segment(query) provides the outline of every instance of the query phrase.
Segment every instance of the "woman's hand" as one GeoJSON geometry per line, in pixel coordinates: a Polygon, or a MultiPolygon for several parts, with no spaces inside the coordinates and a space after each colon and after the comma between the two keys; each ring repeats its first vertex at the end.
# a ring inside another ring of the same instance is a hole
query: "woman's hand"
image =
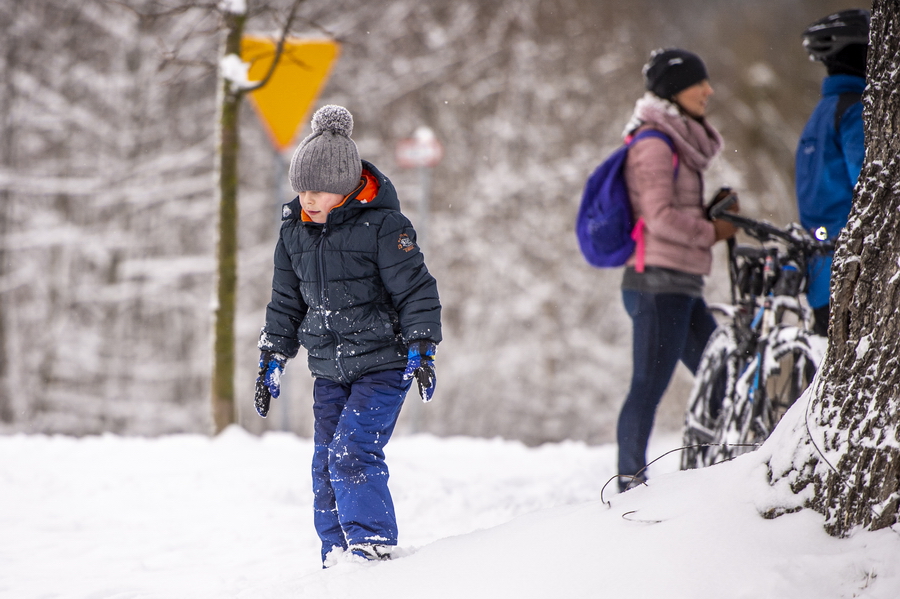
{"type": "MultiPolygon", "coordinates": [[[[722,187],[706,208],[708,216],[713,207],[722,202],[730,202],[724,210],[734,213],[739,213],[739,201],[736,193],[731,188],[722,187]]],[[[721,219],[712,219],[715,230],[715,241],[732,238],[737,233],[737,227],[728,221],[721,219]]]]}
{"type": "Polygon", "coordinates": [[[731,223],[721,219],[711,221],[715,229],[715,240],[716,242],[734,237],[738,229],[731,223]]]}

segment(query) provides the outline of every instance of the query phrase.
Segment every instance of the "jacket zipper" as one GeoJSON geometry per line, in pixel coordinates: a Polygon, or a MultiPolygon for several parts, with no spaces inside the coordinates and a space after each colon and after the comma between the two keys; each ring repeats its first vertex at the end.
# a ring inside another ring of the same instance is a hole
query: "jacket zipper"
{"type": "Polygon", "coordinates": [[[325,261],[324,256],[325,238],[328,233],[328,226],[326,222],[322,229],[319,245],[317,249],[317,261],[319,284],[320,303],[323,308],[323,316],[325,328],[329,332],[333,339],[335,344],[335,359],[342,382],[349,382],[349,378],[346,373],[341,355],[341,340],[339,335],[332,325],[330,319],[330,308],[327,304],[326,297],[325,270],[325,261]]]}

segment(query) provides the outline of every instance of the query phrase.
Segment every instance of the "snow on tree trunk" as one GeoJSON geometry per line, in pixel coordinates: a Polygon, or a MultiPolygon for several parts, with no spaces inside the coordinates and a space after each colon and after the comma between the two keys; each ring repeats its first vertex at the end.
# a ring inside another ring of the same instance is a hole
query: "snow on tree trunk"
{"type": "Polygon", "coordinates": [[[795,453],[787,458],[776,451],[769,463],[773,485],[788,484],[800,503],[826,515],[826,531],[835,536],[845,536],[858,526],[874,530],[897,524],[900,511],[900,301],[900,99],[900,3],[890,0],[874,1],[868,64],[868,86],[864,96],[866,154],[848,225],[840,237],[833,267],[831,333],[828,353],[808,397],[805,418],[794,430],[795,453]]]}

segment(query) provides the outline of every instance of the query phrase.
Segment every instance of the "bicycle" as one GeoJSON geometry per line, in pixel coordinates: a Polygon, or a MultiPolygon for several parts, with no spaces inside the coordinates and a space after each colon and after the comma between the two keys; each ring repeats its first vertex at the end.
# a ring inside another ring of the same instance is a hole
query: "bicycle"
{"type": "Polygon", "coordinates": [[[685,417],[681,470],[702,467],[730,459],[755,448],[767,438],[783,415],[809,385],[824,354],[827,340],[810,331],[811,310],[799,300],[807,284],[807,267],[811,258],[833,251],[833,242],[815,238],[796,223],[782,229],[768,223],[725,211],[728,201],[717,206],[711,216],[729,221],[760,242],[760,246],[738,245],[731,238],[728,245],[731,305],[711,305],[710,309],[727,317],[710,338],[699,364],[685,417]],[[793,315],[795,322],[789,322],[788,315],[793,315]]]}

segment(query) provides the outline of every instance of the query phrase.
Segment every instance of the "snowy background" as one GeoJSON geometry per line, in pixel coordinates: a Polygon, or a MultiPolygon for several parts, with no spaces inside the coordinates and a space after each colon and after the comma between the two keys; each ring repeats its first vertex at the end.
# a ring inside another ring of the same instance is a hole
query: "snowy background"
{"type": "MultiPolygon", "coordinates": [[[[578,254],[572,225],[586,174],[616,145],[642,87],[640,69],[652,49],[666,45],[684,46],[705,57],[715,89],[709,117],[725,136],[726,150],[708,176],[709,193],[725,182],[739,190],[745,212],[783,224],[794,218],[793,154],[801,128],[817,100],[823,67],[808,61],[799,41],[802,28],[828,11],[846,7],[836,0],[632,0],[308,0],[302,4],[296,36],[335,36],[342,52],[317,104],[346,104],[357,118],[354,135],[362,155],[393,178],[407,214],[424,229],[427,262],[440,283],[446,337],[438,354],[439,400],[430,410],[405,412],[402,431],[521,440],[529,445],[574,439],[596,444],[613,441],[614,420],[630,379],[629,324],[619,293],[620,271],[591,270],[578,254]],[[393,150],[422,124],[433,128],[446,154],[434,172],[429,222],[419,220],[420,174],[397,167],[393,150]]],[[[209,386],[216,204],[214,195],[216,19],[194,10],[169,19],[141,21],[121,3],[98,0],[35,0],[0,3],[0,227],[0,432],[150,435],[210,431],[209,386]]],[[[272,259],[285,178],[249,101],[242,114],[239,294],[237,333],[238,422],[250,431],[287,430],[310,436],[310,382],[302,357],[288,367],[284,402],[263,422],[250,404],[257,360],[256,341],[271,283],[272,259]]],[[[681,419],[690,378],[680,368],[660,413],[659,426],[674,432],[681,419]]],[[[721,254],[706,294],[713,300],[726,299],[721,254]]],[[[248,32],[271,32],[279,25],[261,15],[250,20],[248,32]]],[[[128,5],[149,10],[157,5],[145,0],[129,0],[128,5]]]]}

